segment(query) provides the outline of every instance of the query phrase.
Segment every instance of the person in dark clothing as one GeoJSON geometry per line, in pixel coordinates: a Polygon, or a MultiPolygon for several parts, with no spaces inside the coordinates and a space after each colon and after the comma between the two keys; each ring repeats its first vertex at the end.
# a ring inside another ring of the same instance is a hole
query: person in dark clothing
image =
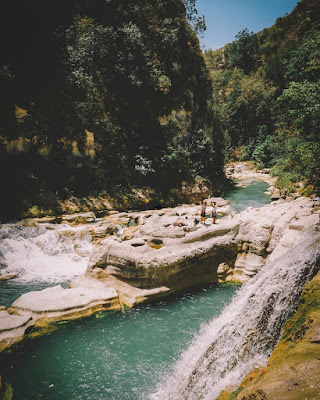
{"type": "Polygon", "coordinates": [[[213,222],[214,225],[216,222],[217,217],[217,213],[216,202],[211,202],[212,210],[211,215],[213,222]]]}
{"type": "Polygon", "coordinates": [[[206,218],[206,203],[204,200],[201,204],[201,223],[204,224],[205,224],[206,218]]]}

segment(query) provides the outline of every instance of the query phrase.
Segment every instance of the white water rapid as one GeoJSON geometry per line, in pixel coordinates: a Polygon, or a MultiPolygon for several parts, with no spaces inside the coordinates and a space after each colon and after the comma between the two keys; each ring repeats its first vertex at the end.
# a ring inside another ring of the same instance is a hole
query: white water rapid
{"type": "Polygon", "coordinates": [[[254,278],[249,281],[238,291],[230,305],[225,308],[220,316],[204,326],[189,348],[182,355],[176,366],[173,374],[165,379],[154,394],[149,397],[153,400],[214,400],[222,390],[231,385],[239,385],[244,377],[253,369],[258,366],[265,365],[273,349],[280,339],[284,323],[293,313],[297,306],[298,300],[304,286],[314,275],[319,267],[317,262],[320,258],[320,242],[319,235],[317,240],[313,238],[308,240],[264,267],[254,278]]]}
{"type": "Polygon", "coordinates": [[[85,272],[88,260],[92,250],[91,236],[84,227],[73,228],[67,225],[40,224],[33,226],[24,226],[20,224],[8,224],[0,226],[0,262],[1,274],[17,274],[15,281],[26,282],[59,282],[70,279],[85,272]]]}

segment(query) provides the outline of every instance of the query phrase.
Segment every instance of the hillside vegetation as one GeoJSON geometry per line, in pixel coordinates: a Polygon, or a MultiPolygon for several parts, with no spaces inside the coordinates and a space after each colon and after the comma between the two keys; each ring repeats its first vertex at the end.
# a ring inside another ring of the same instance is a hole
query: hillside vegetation
{"type": "Polygon", "coordinates": [[[206,51],[205,56],[213,84],[213,108],[215,117],[221,121],[226,141],[226,156],[232,160],[254,160],[262,167],[271,168],[271,173],[278,176],[277,186],[288,193],[298,191],[307,195],[320,190],[320,16],[320,0],[301,0],[290,15],[277,19],[275,25],[256,34],[245,29],[238,34],[234,42],[217,51],[206,51]]]}
{"type": "Polygon", "coordinates": [[[1,49],[0,74],[1,95],[0,147],[2,196],[0,207],[2,220],[22,216],[32,206],[59,212],[56,200],[77,196],[127,193],[134,187],[150,187],[165,195],[172,188],[177,188],[183,182],[193,182],[203,177],[216,184],[223,176],[222,136],[212,114],[212,91],[209,74],[199,47],[199,42],[191,26],[201,29],[204,21],[195,14],[195,0],[186,1],[187,11],[183,0],[129,0],[125,2],[109,0],[30,1],[16,0],[7,4],[1,31],[1,49]]]}

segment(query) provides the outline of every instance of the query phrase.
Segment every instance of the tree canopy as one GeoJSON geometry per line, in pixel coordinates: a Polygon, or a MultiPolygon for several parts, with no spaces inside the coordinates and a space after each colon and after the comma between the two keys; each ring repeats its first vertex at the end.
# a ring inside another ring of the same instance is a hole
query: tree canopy
{"type": "Polygon", "coordinates": [[[200,177],[215,181],[222,176],[223,161],[221,132],[214,122],[211,106],[212,92],[209,75],[194,31],[204,30],[204,19],[198,15],[194,0],[129,0],[125,2],[109,0],[77,0],[49,2],[16,0],[8,6],[5,22],[1,25],[2,55],[0,65],[0,82],[3,89],[1,103],[3,117],[0,122],[1,168],[9,172],[2,179],[1,185],[8,188],[8,195],[2,208],[7,215],[21,213],[34,204],[45,207],[52,198],[130,191],[133,186],[153,187],[164,193],[186,181],[190,182],[200,177]]]}
{"type": "Polygon", "coordinates": [[[256,34],[245,29],[238,33],[234,42],[217,51],[208,51],[205,56],[213,84],[213,111],[220,118],[226,141],[226,155],[228,159],[256,160],[261,167],[272,167],[271,172],[278,176],[277,185],[288,192],[299,190],[308,194],[320,190],[320,160],[319,156],[320,144],[320,90],[320,53],[320,8],[318,0],[302,0],[290,14],[277,20],[275,25],[256,34]]]}

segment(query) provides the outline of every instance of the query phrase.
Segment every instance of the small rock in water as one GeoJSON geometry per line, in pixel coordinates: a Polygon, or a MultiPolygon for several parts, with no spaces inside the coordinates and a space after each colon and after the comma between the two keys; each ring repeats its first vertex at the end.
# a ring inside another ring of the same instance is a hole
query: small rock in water
{"type": "Polygon", "coordinates": [[[12,279],[16,277],[18,275],[11,273],[13,274],[9,274],[1,275],[0,273],[0,281],[3,281],[12,279]]]}

